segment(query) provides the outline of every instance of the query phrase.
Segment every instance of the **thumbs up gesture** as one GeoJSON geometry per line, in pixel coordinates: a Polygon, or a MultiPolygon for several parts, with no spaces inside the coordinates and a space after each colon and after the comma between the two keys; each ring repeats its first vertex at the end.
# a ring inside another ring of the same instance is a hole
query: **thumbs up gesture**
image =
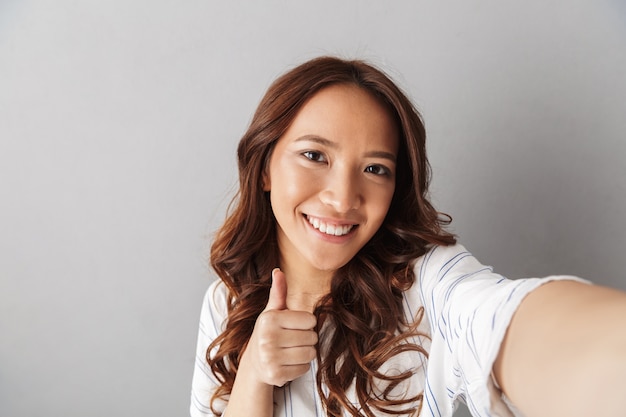
{"type": "Polygon", "coordinates": [[[287,285],[286,278],[284,274],[279,268],[275,268],[272,272],[272,283],[268,300],[267,304],[264,310],[264,312],[272,310],[286,310],[287,285]]]}
{"type": "Polygon", "coordinates": [[[305,311],[294,311],[287,309],[286,299],[287,295],[287,281],[283,272],[277,268],[272,271],[272,284],[268,301],[264,310],[258,317],[252,334],[244,354],[250,362],[257,380],[269,385],[281,386],[305,374],[309,369],[310,363],[316,356],[317,333],[313,330],[316,324],[316,319],[314,315],[305,311]]]}

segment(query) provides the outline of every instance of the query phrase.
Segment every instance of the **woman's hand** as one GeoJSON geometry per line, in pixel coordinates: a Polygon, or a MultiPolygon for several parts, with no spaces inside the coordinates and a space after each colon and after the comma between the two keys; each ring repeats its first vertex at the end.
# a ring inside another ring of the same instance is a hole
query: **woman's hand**
{"type": "Polygon", "coordinates": [[[316,319],[314,315],[305,311],[289,311],[286,304],[287,286],[285,275],[278,269],[272,271],[272,285],[267,305],[257,319],[252,335],[242,356],[225,415],[230,416],[252,415],[264,417],[273,415],[273,386],[280,386],[301,376],[309,370],[311,361],[316,357],[317,334],[314,330],[316,319]]]}
{"type": "Polygon", "coordinates": [[[309,370],[311,362],[316,356],[317,333],[313,330],[316,324],[316,319],[314,315],[305,311],[294,311],[288,310],[286,305],[287,285],[284,273],[276,268],[272,273],[272,284],[268,302],[265,309],[259,316],[244,355],[254,371],[254,375],[257,380],[269,385],[280,386],[301,376],[309,370]]]}

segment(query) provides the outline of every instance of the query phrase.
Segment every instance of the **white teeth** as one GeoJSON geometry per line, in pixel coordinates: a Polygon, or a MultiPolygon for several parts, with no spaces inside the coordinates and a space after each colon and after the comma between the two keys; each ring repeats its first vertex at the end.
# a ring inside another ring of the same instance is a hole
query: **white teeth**
{"type": "Polygon", "coordinates": [[[329,235],[340,236],[344,235],[350,232],[354,226],[352,225],[342,225],[328,224],[324,222],[317,218],[309,217],[307,216],[308,221],[313,227],[321,232],[329,235]]]}

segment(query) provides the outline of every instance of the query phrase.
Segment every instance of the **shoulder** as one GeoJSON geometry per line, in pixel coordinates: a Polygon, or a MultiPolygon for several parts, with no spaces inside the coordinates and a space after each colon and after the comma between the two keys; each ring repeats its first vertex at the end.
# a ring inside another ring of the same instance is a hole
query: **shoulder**
{"type": "Polygon", "coordinates": [[[223,326],[228,315],[229,295],[227,287],[220,279],[217,279],[211,283],[204,295],[201,313],[201,325],[213,330],[216,334],[219,333],[223,326]]]}
{"type": "Polygon", "coordinates": [[[216,307],[225,308],[227,307],[228,294],[228,290],[226,286],[222,280],[218,278],[211,283],[206,292],[204,298],[205,301],[211,303],[216,307]]]}
{"type": "Polygon", "coordinates": [[[480,269],[485,269],[491,271],[491,267],[486,267],[479,263],[467,249],[462,244],[457,244],[446,246],[437,245],[432,247],[423,255],[417,259],[415,266],[415,272],[418,280],[423,280],[429,278],[434,278],[438,277],[440,279],[452,273],[480,269]]]}
{"type": "Polygon", "coordinates": [[[415,277],[415,281],[411,287],[403,293],[404,308],[408,318],[412,318],[419,317],[419,308],[424,307],[428,310],[433,302],[433,296],[435,289],[450,282],[446,278],[458,272],[460,266],[468,262],[469,258],[473,259],[472,256],[465,247],[459,244],[443,246],[437,245],[433,246],[423,255],[416,259],[414,269],[415,277]]]}

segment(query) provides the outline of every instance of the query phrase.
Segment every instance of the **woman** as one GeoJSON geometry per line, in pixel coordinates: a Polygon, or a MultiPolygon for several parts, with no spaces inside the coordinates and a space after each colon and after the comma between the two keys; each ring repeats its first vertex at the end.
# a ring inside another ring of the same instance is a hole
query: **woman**
{"type": "Polygon", "coordinates": [[[516,406],[528,416],[583,415],[617,415],[616,401],[603,403],[602,410],[586,397],[599,384],[582,371],[591,371],[604,382],[599,386],[619,392],[624,386],[619,373],[626,370],[623,349],[626,344],[624,329],[581,343],[580,337],[598,323],[615,324],[606,318],[626,316],[626,303],[623,293],[588,285],[571,276],[508,281],[477,262],[445,229],[450,218],[437,212],[428,201],[429,167],[425,153],[425,132],[420,117],[406,97],[384,73],[363,62],[324,57],[309,61],[283,75],[267,90],[238,149],[240,188],[231,210],[211,249],[211,262],[219,278],[207,291],[202,310],[192,394],[191,414],[237,416],[403,415],[452,416],[457,400],[465,401],[474,416],[513,415],[516,406]],[[594,305],[582,312],[581,305],[594,305]]]}

